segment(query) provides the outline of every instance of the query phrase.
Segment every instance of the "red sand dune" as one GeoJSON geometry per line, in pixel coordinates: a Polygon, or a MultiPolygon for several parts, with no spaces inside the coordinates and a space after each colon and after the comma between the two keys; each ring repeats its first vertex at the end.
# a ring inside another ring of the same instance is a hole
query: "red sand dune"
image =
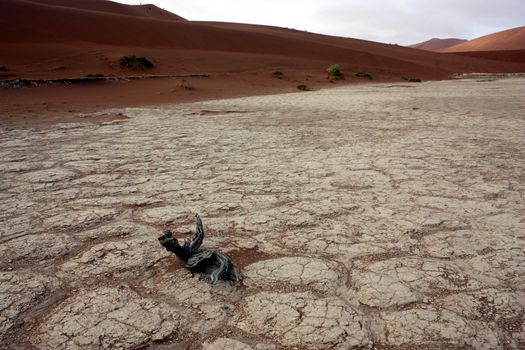
{"type": "Polygon", "coordinates": [[[417,44],[410,45],[407,47],[418,49],[430,51],[437,51],[456,45],[460,44],[468,40],[463,39],[451,38],[444,39],[436,38],[431,39],[417,44]]]}
{"type": "Polygon", "coordinates": [[[164,20],[186,21],[186,19],[172,13],[159,8],[156,6],[151,4],[139,5],[127,5],[105,0],[29,0],[30,2],[48,5],[59,6],[77,9],[95,11],[128,16],[154,18],[164,20]]]}
{"type": "Polygon", "coordinates": [[[525,63],[525,50],[497,50],[495,51],[474,51],[456,52],[452,54],[485,59],[503,62],[508,62],[525,63]]]}
{"type": "Polygon", "coordinates": [[[110,107],[172,102],[289,91],[296,91],[296,85],[306,84],[313,89],[333,84],[326,79],[326,68],[333,63],[340,63],[346,75],[346,82],[363,81],[352,74],[359,71],[371,72],[375,81],[399,81],[404,76],[416,76],[425,79],[444,79],[457,72],[525,72],[525,61],[438,53],[355,39],[329,36],[276,27],[242,24],[189,21],[151,5],[133,6],[101,0],[0,0],[0,25],[2,29],[0,57],[0,65],[8,68],[8,72],[0,72],[0,78],[14,78],[41,79],[84,76],[88,74],[120,75],[210,73],[209,79],[189,79],[183,85],[170,79],[164,80],[90,84],[85,86],[53,87],[0,90],[0,106],[13,115],[27,114],[29,108],[37,114],[70,110],[100,109],[110,107]],[[156,66],[147,71],[123,69],[119,64],[120,57],[131,54],[147,56],[156,66]],[[272,75],[277,70],[285,74],[279,79],[272,75]],[[191,84],[194,89],[179,88],[185,84],[191,84]]]}
{"type": "MultiPolygon", "coordinates": [[[[411,50],[403,47],[359,40],[327,36],[280,28],[239,24],[175,21],[169,16],[165,16],[168,20],[142,15],[146,7],[129,6],[101,0],[1,0],[0,5],[0,22],[4,29],[0,42],[4,48],[0,57],[4,65],[11,64],[16,67],[20,61],[26,64],[19,70],[22,76],[42,75],[49,76],[73,74],[75,69],[100,69],[102,73],[114,72],[117,56],[136,51],[146,52],[157,65],[160,72],[176,73],[180,70],[188,71],[226,69],[236,71],[247,65],[265,67],[262,65],[238,62],[245,59],[254,63],[259,59],[278,58],[292,64],[291,60],[319,60],[330,62],[346,63],[347,69],[372,70],[393,75],[408,74],[432,77],[444,77],[453,72],[472,70],[512,71],[520,68],[460,57],[411,50]],[[170,63],[187,55],[198,61],[174,65],[170,63]],[[52,66],[47,69],[38,69],[44,62],[66,67],[55,71],[52,66]],[[213,59],[214,55],[224,56],[225,53],[234,62],[225,62],[223,58],[213,59]],[[25,69],[30,64],[33,69],[25,69]]],[[[319,69],[324,71],[324,66],[320,64],[319,69]]]]}
{"type": "Polygon", "coordinates": [[[441,50],[443,52],[455,52],[478,51],[514,50],[525,50],[525,26],[502,31],[481,37],[441,50]]]}

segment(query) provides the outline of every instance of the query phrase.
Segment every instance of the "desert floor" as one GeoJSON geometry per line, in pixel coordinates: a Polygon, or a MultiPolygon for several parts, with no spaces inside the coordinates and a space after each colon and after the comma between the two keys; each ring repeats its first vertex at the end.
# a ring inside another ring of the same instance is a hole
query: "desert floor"
{"type": "Polygon", "coordinates": [[[326,90],[110,111],[128,116],[111,122],[57,124],[42,128],[3,127],[0,131],[0,340],[6,347],[49,349],[103,348],[250,349],[347,349],[353,347],[384,349],[523,349],[525,345],[525,78],[490,80],[467,80],[418,83],[353,85],[326,90]],[[207,276],[189,274],[175,256],[167,253],[156,240],[165,227],[173,228],[177,237],[188,237],[193,232],[195,212],[201,213],[206,227],[205,247],[221,249],[236,261],[244,278],[240,287],[223,282],[211,288],[207,276]]]}

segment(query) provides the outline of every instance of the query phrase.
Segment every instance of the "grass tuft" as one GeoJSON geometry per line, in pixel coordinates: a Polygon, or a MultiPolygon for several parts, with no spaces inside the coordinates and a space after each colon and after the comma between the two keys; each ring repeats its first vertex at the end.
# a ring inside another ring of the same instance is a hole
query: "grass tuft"
{"type": "Polygon", "coordinates": [[[401,77],[405,80],[409,82],[415,82],[420,83],[423,81],[420,78],[416,77],[401,77]]]}
{"type": "Polygon", "coordinates": [[[301,84],[297,86],[297,89],[303,91],[309,91],[309,89],[306,85],[302,84],[301,84]]]}
{"type": "Polygon", "coordinates": [[[341,68],[339,64],[332,64],[327,70],[329,80],[330,79],[338,79],[342,78],[343,74],[341,68]]]}
{"type": "Polygon", "coordinates": [[[104,75],[100,73],[90,73],[85,76],[88,78],[100,78],[104,77],[104,75]]]}

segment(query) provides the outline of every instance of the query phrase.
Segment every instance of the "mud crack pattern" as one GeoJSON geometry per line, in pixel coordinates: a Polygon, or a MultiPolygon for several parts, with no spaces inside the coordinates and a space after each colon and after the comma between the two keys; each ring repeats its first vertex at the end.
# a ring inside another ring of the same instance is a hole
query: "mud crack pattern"
{"type": "Polygon", "coordinates": [[[47,129],[0,129],[0,343],[15,348],[62,349],[136,349],[150,346],[215,349],[367,348],[388,349],[525,349],[525,92],[524,79],[503,79],[491,81],[464,80],[404,85],[370,84],[313,92],[183,104],[172,107],[139,108],[117,111],[131,117],[125,121],[100,124],[59,124],[47,129]],[[165,253],[155,238],[168,226],[181,237],[192,234],[194,212],[200,213],[207,227],[206,248],[219,248],[237,261],[245,277],[239,289],[222,282],[212,289],[206,278],[187,273],[175,257],[165,253]]]}

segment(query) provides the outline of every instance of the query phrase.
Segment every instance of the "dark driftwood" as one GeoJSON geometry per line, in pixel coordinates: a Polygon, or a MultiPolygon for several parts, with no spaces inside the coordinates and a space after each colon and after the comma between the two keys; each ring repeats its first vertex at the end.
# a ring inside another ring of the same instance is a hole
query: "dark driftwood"
{"type": "Polygon", "coordinates": [[[239,278],[237,270],[232,260],[224,254],[216,250],[201,250],[200,248],[204,239],[204,231],[202,221],[199,215],[196,213],[196,231],[193,239],[184,239],[182,246],[173,235],[171,230],[164,231],[162,236],[158,238],[160,243],[166,250],[175,254],[180,259],[185,262],[185,266],[192,272],[211,272],[211,283],[214,284],[220,279],[238,282],[239,278]]]}
{"type": "Polygon", "coordinates": [[[205,73],[200,74],[176,75],[150,75],[128,76],[93,76],[52,79],[8,79],[0,80],[0,88],[10,88],[33,87],[50,85],[83,83],[87,82],[104,81],[122,81],[144,79],[180,78],[200,77],[207,78],[211,75],[205,73]]]}

